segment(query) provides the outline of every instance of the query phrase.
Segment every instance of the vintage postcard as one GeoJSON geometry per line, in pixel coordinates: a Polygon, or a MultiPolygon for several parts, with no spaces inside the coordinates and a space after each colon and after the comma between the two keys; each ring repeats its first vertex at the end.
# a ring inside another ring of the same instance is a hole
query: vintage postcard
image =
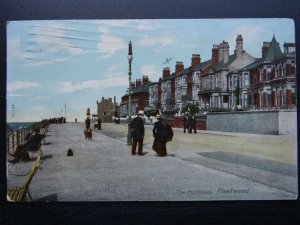
{"type": "Polygon", "coordinates": [[[7,201],[13,201],[175,201],[266,200],[293,200],[298,199],[296,49],[294,20],[275,18],[271,19],[183,19],[81,20],[47,20],[7,21],[7,121],[6,125],[7,179],[7,201]]]}

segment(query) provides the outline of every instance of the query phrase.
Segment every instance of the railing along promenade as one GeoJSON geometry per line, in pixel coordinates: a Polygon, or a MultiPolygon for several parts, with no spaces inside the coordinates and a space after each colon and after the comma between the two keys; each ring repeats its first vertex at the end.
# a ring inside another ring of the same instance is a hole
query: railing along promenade
{"type": "Polygon", "coordinates": [[[12,154],[15,150],[17,146],[21,144],[25,144],[27,140],[26,141],[26,137],[30,136],[30,134],[32,134],[35,129],[41,130],[42,129],[46,129],[46,130],[42,131],[44,134],[46,131],[48,124],[53,121],[46,120],[45,120],[38,122],[34,123],[31,127],[16,129],[18,130],[6,131],[8,132],[6,135],[6,148],[7,152],[12,154]]]}
{"type": "Polygon", "coordinates": [[[20,144],[24,144],[26,141],[26,136],[33,131],[32,130],[31,128],[22,128],[20,129],[8,132],[6,135],[6,149],[8,153],[13,153],[17,145],[18,146],[20,144]]]}

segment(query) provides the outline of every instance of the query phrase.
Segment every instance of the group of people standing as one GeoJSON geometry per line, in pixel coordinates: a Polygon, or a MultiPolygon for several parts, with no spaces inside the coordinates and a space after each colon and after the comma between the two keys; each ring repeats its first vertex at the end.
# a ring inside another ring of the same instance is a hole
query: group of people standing
{"type": "Polygon", "coordinates": [[[196,121],[195,116],[187,113],[183,116],[184,124],[184,132],[185,134],[187,129],[188,133],[192,133],[193,130],[195,134],[196,132],[197,134],[196,127],[196,121]]]}
{"type": "MultiPolygon", "coordinates": [[[[167,154],[166,143],[171,140],[173,136],[173,132],[170,126],[164,121],[163,122],[163,117],[161,114],[157,114],[156,118],[157,120],[158,121],[154,123],[153,131],[152,129],[154,139],[153,143],[152,148],[157,154],[159,156],[167,156],[167,154]]],[[[134,155],[136,154],[136,149],[138,144],[138,155],[143,155],[143,141],[145,133],[144,122],[142,118],[144,116],[144,112],[141,110],[138,111],[138,116],[133,119],[130,125],[131,131],[131,135],[133,140],[132,145],[132,149],[131,154],[134,155]]]]}

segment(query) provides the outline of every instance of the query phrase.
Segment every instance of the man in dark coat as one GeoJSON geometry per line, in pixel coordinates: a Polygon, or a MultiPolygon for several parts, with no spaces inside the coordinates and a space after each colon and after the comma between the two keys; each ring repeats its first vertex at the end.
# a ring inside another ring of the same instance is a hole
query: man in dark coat
{"type": "Polygon", "coordinates": [[[195,134],[196,132],[197,134],[196,127],[196,119],[194,115],[192,115],[191,118],[191,123],[190,132],[188,133],[192,133],[193,130],[195,134]]]}
{"type": "Polygon", "coordinates": [[[86,126],[87,131],[90,127],[90,122],[91,124],[90,120],[89,115],[86,119],[85,123],[86,125],[86,126]]]}
{"type": "Polygon", "coordinates": [[[102,121],[101,118],[98,118],[98,130],[101,130],[101,125],[102,121]]]}
{"type": "Polygon", "coordinates": [[[188,121],[188,117],[186,112],[185,115],[183,117],[184,125],[183,123],[184,127],[184,133],[185,133],[187,129],[189,131],[188,121]]]}
{"type": "Polygon", "coordinates": [[[136,149],[138,143],[138,155],[143,155],[143,151],[142,153],[143,147],[143,141],[145,132],[144,127],[144,122],[142,118],[144,114],[145,113],[141,110],[138,111],[138,116],[134,118],[131,122],[130,126],[131,130],[131,135],[133,139],[132,146],[132,155],[135,155],[136,153],[136,149]]]}

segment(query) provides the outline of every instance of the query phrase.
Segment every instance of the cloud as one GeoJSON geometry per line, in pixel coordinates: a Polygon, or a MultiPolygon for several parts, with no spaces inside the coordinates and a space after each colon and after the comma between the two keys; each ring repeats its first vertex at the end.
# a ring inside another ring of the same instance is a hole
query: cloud
{"type": "Polygon", "coordinates": [[[159,79],[160,75],[160,74],[157,70],[155,65],[153,64],[146,64],[148,65],[144,65],[141,67],[141,71],[143,75],[148,75],[149,79],[152,81],[157,81],[159,79]]]}
{"type": "Polygon", "coordinates": [[[81,48],[71,44],[70,40],[84,40],[84,38],[70,36],[66,34],[66,30],[55,29],[51,28],[51,27],[46,30],[43,30],[48,27],[47,26],[43,28],[39,27],[34,27],[35,31],[34,32],[29,34],[30,35],[34,38],[34,41],[37,49],[38,48],[43,49],[44,52],[52,53],[56,53],[64,50],[68,52],[69,54],[74,55],[81,55],[85,53],[85,51],[81,48]]]}
{"type": "MultiPolygon", "coordinates": [[[[228,36],[228,40],[230,47],[231,50],[234,51],[236,44],[236,39],[237,35],[242,35],[243,39],[244,50],[248,51],[246,52],[251,52],[260,53],[259,51],[259,47],[254,49],[247,46],[261,46],[262,44],[261,40],[262,34],[267,32],[267,30],[258,24],[252,24],[250,25],[242,25],[233,30],[228,36]]],[[[254,55],[252,56],[259,57],[260,57],[260,55],[254,55]]]]}
{"type": "Polygon", "coordinates": [[[8,38],[7,43],[7,50],[8,48],[7,54],[7,58],[10,59],[19,59],[21,55],[21,47],[20,49],[21,38],[18,36],[13,36],[15,37],[8,38]]]}
{"type": "Polygon", "coordinates": [[[174,43],[174,39],[173,37],[165,36],[167,37],[153,38],[143,38],[139,40],[138,40],[136,44],[140,46],[152,46],[157,45],[163,47],[168,45],[174,43]]]}
{"type": "Polygon", "coordinates": [[[30,63],[25,65],[27,66],[25,67],[38,67],[43,65],[52,64],[60,62],[63,62],[68,60],[72,57],[65,57],[67,58],[55,59],[45,60],[43,61],[30,63]]]}
{"type": "Polygon", "coordinates": [[[22,97],[26,95],[21,94],[9,93],[7,93],[7,97],[22,97]]]}
{"type": "Polygon", "coordinates": [[[155,23],[155,21],[153,20],[137,20],[136,23],[138,24],[134,27],[137,29],[142,31],[149,30],[156,30],[161,28],[161,25],[159,23],[155,23]]]}
{"type": "Polygon", "coordinates": [[[118,65],[114,65],[109,67],[108,68],[105,73],[106,77],[109,78],[118,77],[122,77],[123,74],[124,76],[124,72],[120,72],[119,67],[118,69],[118,65]]]}
{"type": "Polygon", "coordinates": [[[155,38],[149,37],[143,38],[137,41],[136,44],[137,46],[148,47],[153,47],[153,49],[151,49],[155,52],[159,52],[163,47],[173,44],[175,41],[174,37],[166,36],[164,37],[155,38]]]}
{"type": "Polygon", "coordinates": [[[52,99],[54,97],[48,96],[38,96],[34,98],[33,97],[32,101],[43,101],[52,99]]]}
{"type": "Polygon", "coordinates": [[[28,88],[35,88],[41,86],[41,85],[42,84],[33,82],[25,81],[18,81],[10,83],[7,84],[7,88],[8,92],[10,92],[23,89],[28,88]]]}
{"type": "Polygon", "coordinates": [[[120,38],[116,36],[109,34],[104,34],[100,36],[100,41],[97,45],[98,50],[102,53],[111,54],[111,55],[115,53],[117,51],[121,49],[125,49],[127,48],[127,44],[120,38]]]}
{"type": "Polygon", "coordinates": [[[69,93],[70,93],[86,89],[90,89],[96,88],[100,89],[104,88],[108,88],[118,86],[126,85],[128,84],[128,80],[127,76],[123,76],[119,77],[116,77],[110,78],[103,80],[90,80],[84,81],[77,83],[67,82],[63,82],[59,83],[60,88],[59,89],[60,92],[69,93]]]}

